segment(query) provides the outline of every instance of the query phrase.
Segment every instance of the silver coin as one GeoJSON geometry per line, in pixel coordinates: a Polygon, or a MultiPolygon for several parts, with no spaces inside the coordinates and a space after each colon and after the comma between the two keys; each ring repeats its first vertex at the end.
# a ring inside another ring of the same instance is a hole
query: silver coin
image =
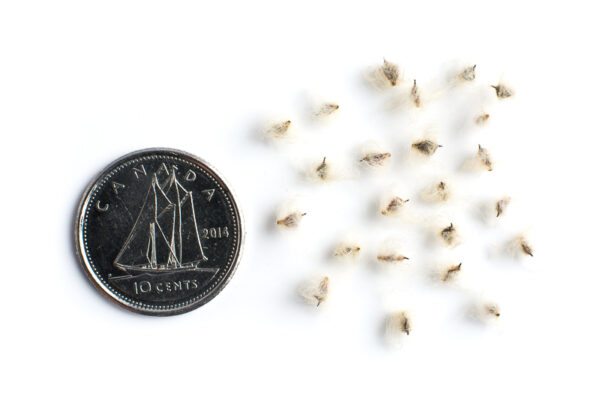
{"type": "Polygon", "coordinates": [[[240,258],[243,241],[242,217],[232,193],[223,180],[207,163],[192,155],[173,149],[147,149],[128,154],[109,165],[87,188],[78,207],[75,230],[76,251],[83,269],[94,285],[111,300],[136,312],[154,315],[171,315],[190,311],[212,300],[231,279],[240,258]]]}

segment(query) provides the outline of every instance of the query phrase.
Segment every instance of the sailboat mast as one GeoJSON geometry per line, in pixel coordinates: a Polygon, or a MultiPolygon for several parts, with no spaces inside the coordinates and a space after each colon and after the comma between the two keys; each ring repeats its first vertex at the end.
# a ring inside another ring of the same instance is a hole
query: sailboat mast
{"type": "Polygon", "coordinates": [[[204,255],[204,253],[198,229],[193,200],[192,191],[189,191],[190,201],[190,206],[192,213],[193,222],[196,235],[196,237],[198,245],[202,259],[199,261],[205,261],[209,259],[204,255]]]}
{"type": "Polygon", "coordinates": [[[178,259],[181,267],[183,262],[182,255],[183,244],[182,239],[182,211],[180,191],[179,184],[175,176],[175,170],[173,170],[174,182],[175,187],[177,196],[177,216],[178,220],[177,226],[178,232],[178,259]]]}
{"type": "Polygon", "coordinates": [[[151,248],[150,261],[150,265],[152,269],[155,269],[157,264],[156,259],[156,240],[155,223],[153,222],[151,223],[150,224],[150,232],[151,248]]]}

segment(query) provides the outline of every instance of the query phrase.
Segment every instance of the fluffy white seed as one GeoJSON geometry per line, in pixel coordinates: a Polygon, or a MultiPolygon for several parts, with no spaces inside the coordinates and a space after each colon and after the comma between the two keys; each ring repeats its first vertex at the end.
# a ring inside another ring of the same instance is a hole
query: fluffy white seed
{"type": "Polygon", "coordinates": [[[293,211],[288,214],[281,217],[277,219],[276,224],[281,227],[286,228],[297,228],[302,220],[302,218],[307,214],[299,211],[293,211]]]}
{"type": "Polygon", "coordinates": [[[511,198],[510,197],[506,197],[499,199],[495,204],[496,218],[501,216],[505,213],[506,209],[510,203],[511,202],[511,198]]]}
{"type": "Polygon", "coordinates": [[[506,99],[512,97],[514,94],[514,90],[508,86],[502,83],[498,83],[497,85],[491,85],[491,87],[495,90],[496,94],[496,96],[500,99],[506,99]]]}
{"type": "Polygon", "coordinates": [[[412,319],[407,311],[399,311],[390,314],[386,317],[385,322],[384,339],[389,345],[398,346],[402,344],[409,336],[412,332],[413,328],[412,319]]]}
{"type": "Polygon", "coordinates": [[[533,257],[534,255],[534,250],[528,238],[525,237],[525,235],[520,235],[512,240],[509,244],[509,250],[512,254],[516,256],[533,257]]]}
{"type": "Polygon", "coordinates": [[[273,123],[268,124],[265,128],[265,135],[271,138],[278,139],[289,137],[291,125],[292,125],[292,120],[283,120],[285,121],[280,121],[273,123]]]}
{"type": "Polygon", "coordinates": [[[376,257],[378,262],[382,263],[383,264],[396,264],[401,263],[406,260],[409,260],[409,258],[397,252],[379,252],[376,257]]]}
{"type": "Polygon", "coordinates": [[[475,124],[479,125],[483,125],[487,123],[490,117],[490,114],[488,113],[480,113],[482,114],[478,114],[474,119],[475,124]]]}
{"type": "Polygon", "coordinates": [[[441,281],[445,283],[449,283],[455,281],[459,275],[462,269],[462,263],[457,263],[459,264],[452,265],[446,268],[443,272],[440,277],[441,281]]]}
{"type": "Polygon", "coordinates": [[[432,184],[426,188],[421,194],[421,198],[427,202],[446,202],[451,198],[452,194],[450,186],[446,180],[442,180],[432,184]]]}
{"type": "Polygon", "coordinates": [[[461,243],[461,238],[459,234],[457,229],[453,223],[449,223],[451,224],[441,229],[439,236],[444,244],[450,247],[455,247],[461,243]]]}
{"type": "Polygon", "coordinates": [[[388,61],[384,59],[383,64],[379,70],[383,76],[390,86],[396,86],[402,79],[401,73],[400,69],[397,64],[388,61]]]}
{"type": "Polygon", "coordinates": [[[415,151],[420,154],[428,157],[433,155],[439,148],[444,147],[433,140],[427,139],[416,141],[412,143],[411,148],[415,151]]]}
{"type": "Polygon", "coordinates": [[[478,144],[478,149],[475,155],[471,158],[466,161],[463,167],[464,169],[474,171],[493,171],[495,164],[493,160],[489,151],[485,148],[478,144]]]}
{"type": "Polygon", "coordinates": [[[407,202],[409,202],[409,199],[403,199],[398,196],[393,196],[392,198],[388,198],[384,199],[380,211],[380,213],[385,216],[398,216],[401,212],[407,202]]]}
{"type": "Polygon", "coordinates": [[[317,117],[326,117],[331,115],[336,112],[339,108],[340,107],[338,104],[332,103],[324,103],[316,110],[315,115],[317,117]]]}
{"type": "Polygon", "coordinates": [[[415,78],[413,81],[413,85],[410,92],[410,98],[411,102],[415,107],[420,108],[422,105],[421,92],[418,86],[417,87],[417,82],[415,78]]]}
{"type": "Polygon", "coordinates": [[[318,306],[327,301],[329,296],[330,286],[330,280],[328,276],[322,276],[315,279],[309,280],[301,284],[298,290],[298,293],[301,299],[306,303],[311,305],[318,306]]]}
{"type": "Polygon", "coordinates": [[[481,323],[489,323],[497,321],[500,318],[501,314],[499,305],[497,303],[489,301],[482,301],[475,303],[472,307],[471,316],[477,321],[481,323]]]}
{"type": "Polygon", "coordinates": [[[476,65],[471,65],[473,66],[468,66],[463,69],[458,75],[458,79],[461,81],[469,82],[475,80],[476,76],[475,69],[476,69],[476,65]]]}
{"type": "Polygon", "coordinates": [[[380,167],[386,165],[391,157],[391,153],[387,152],[370,152],[364,154],[360,161],[364,165],[372,167],[380,167]]]}
{"type": "Polygon", "coordinates": [[[357,242],[351,241],[344,241],[339,244],[334,251],[334,256],[340,259],[351,260],[356,259],[360,254],[361,250],[361,246],[357,242]]]}

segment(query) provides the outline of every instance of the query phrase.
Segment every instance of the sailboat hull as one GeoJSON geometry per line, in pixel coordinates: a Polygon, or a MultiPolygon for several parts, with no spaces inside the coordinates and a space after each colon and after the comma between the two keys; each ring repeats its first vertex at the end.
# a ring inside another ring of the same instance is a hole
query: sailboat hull
{"type": "Polygon", "coordinates": [[[185,272],[196,271],[215,271],[219,268],[210,268],[198,267],[198,263],[192,263],[179,266],[175,268],[171,265],[158,265],[150,266],[152,265],[138,266],[116,266],[120,269],[132,275],[144,274],[149,273],[158,273],[156,274],[167,273],[185,272]]]}

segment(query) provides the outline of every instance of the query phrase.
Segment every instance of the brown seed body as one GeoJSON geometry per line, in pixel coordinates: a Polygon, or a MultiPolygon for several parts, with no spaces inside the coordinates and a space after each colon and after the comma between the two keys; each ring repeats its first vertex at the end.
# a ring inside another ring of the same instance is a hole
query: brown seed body
{"type": "Polygon", "coordinates": [[[323,180],[327,180],[329,176],[329,167],[327,163],[326,162],[326,157],[324,157],[321,163],[315,170],[316,175],[319,179],[323,180]]]}
{"type": "Polygon", "coordinates": [[[427,156],[431,156],[432,155],[436,152],[438,148],[442,147],[442,146],[433,141],[429,140],[422,140],[413,143],[412,148],[427,156]]]}
{"type": "Polygon", "coordinates": [[[370,166],[383,166],[387,160],[391,157],[391,153],[387,152],[383,153],[369,153],[365,154],[363,158],[359,161],[367,164],[370,166]]]}
{"type": "Polygon", "coordinates": [[[409,260],[409,258],[403,255],[397,254],[378,254],[377,256],[377,260],[384,263],[397,263],[401,262],[405,260],[409,260]]]}
{"type": "Polygon", "coordinates": [[[398,84],[400,75],[399,69],[397,65],[388,61],[384,59],[384,63],[381,67],[381,71],[388,82],[391,86],[395,86],[398,84]]]}
{"type": "Polygon", "coordinates": [[[442,279],[443,282],[447,282],[453,280],[460,271],[461,271],[462,263],[459,263],[459,264],[452,266],[446,270],[447,271],[443,274],[442,279]]]}
{"type": "Polygon", "coordinates": [[[409,335],[411,330],[410,322],[408,318],[408,317],[405,316],[403,321],[402,324],[402,331],[409,335]]]}
{"type": "Polygon", "coordinates": [[[409,335],[412,329],[411,325],[410,320],[406,312],[402,311],[394,314],[390,316],[388,323],[392,326],[389,327],[394,331],[402,333],[409,335]]]}
{"type": "Polygon", "coordinates": [[[441,238],[449,245],[453,245],[457,243],[458,235],[456,229],[453,224],[452,222],[451,224],[443,229],[440,233],[441,238]]]}
{"type": "Polygon", "coordinates": [[[421,107],[421,98],[420,91],[417,85],[416,78],[413,82],[413,85],[411,89],[410,96],[411,99],[413,103],[417,108],[421,107]]]}
{"type": "Polygon", "coordinates": [[[496,217],[500,217],[504,212],[506,208],[510,202],[510,198],[506,197],[497,201],[495,207],[496,213],[496,217]]]}
{"type": "Polygon", "coordinates": [[[493,164],[489,151],[481,146],[482,145],[478,145],[477,159],[481,162],[481,163],[488,171],[492,171],[493,169],[493,164]]]}
{"type": "Polygon", "coordinates": [[[295,228],[299,225],[301,218],[307,214],[303,213],[295,212],[288,215],[283,218],[277,220],[277,225],[282,226],[288,228],[295,228]]]}
{"type": "Polygon", "coordinates": [[[533,257],[533,250],[529,243],[523,238],[520,238],[520,245],[521,249],[523,252],[524,253],[532,257],[533,257]]]}
{"type": "Polygon", "coordinates": [[[381,209],[381,214],[385,216],[393,215],[399,211],[405,203],[409,201],[409,199],[405,200],[399,197],[394,197],[382,211],[381,209]]]}
{"type": "Polygon", "coordinates": [[[485,113],[478,115],[475,119],[475,123],[479,125],[482,125],[488,121],[490,117],[490,114],[486,113],[485,113]]]}
{"type": "Polygon", "coordinates": [[[354,257],[358,255],[361,249],[360,246],[354,245],[340,244],[336,249],[334,253],[335,256],[340,257],[344,257],[349,256],[354,257]]]}
{"type": "Polygon", "coordinates": [[[495,89],[497,97],[501,99],[510,98],[513,94],[513,90],[504,85],[499,83],[496,86],[492,85],[491,87],[495,89]]]}

